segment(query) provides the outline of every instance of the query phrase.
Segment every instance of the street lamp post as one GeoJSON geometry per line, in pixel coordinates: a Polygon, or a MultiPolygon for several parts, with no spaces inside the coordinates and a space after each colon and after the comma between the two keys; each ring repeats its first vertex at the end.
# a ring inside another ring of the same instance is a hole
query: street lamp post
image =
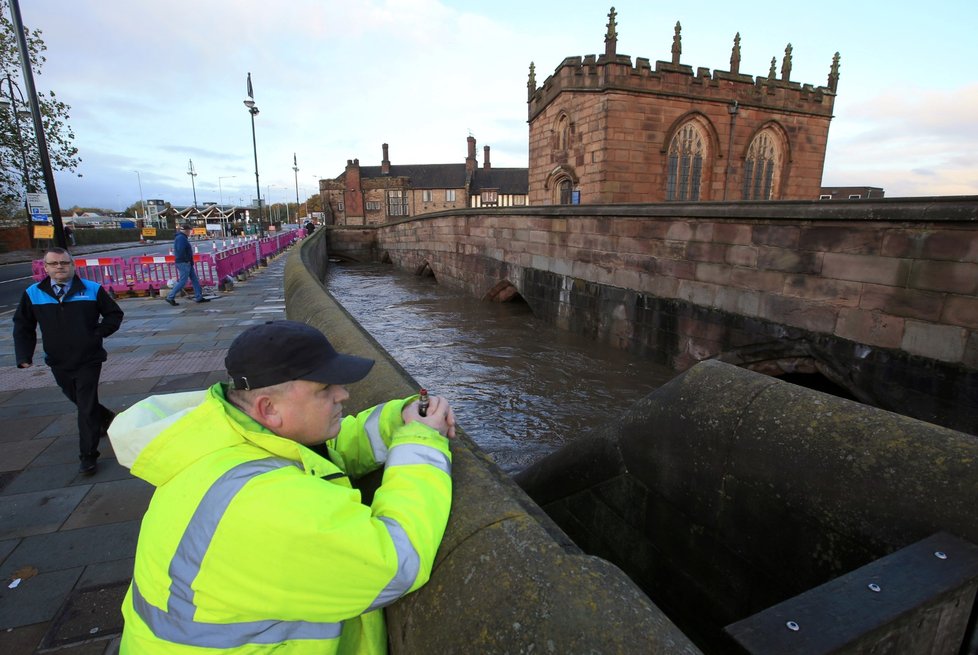
{"type": "Polygon", "coordinates": [[[145,225],[148,214],[144,199],[143,192],[141,185],[141,179],[139,171],[135,170],[134,172],[136,173],[140,192],[140,202],[143,220],[145,225]]]}
{"type": "Polygon", "coordinates": [[[256,189],[259,215],[258,218],[258,227],[259,237],[263,236],[263,215],[260,188],[255,127],[255,116],[260,112],[254,100],[250,71],[247,77],[247,92],[250,99],[244,100],[244,104],[248,110],[251,116],[251,121],[255,169],[256,189]]]}
{"type": "Polygon", "coordinates": [[[192,183],[193,199],[193,205],[196,210],[197,207],[197,203],[194,178],[197,176],[192,160],[190,159],[187,173],[191,178],[192,183]]]}
{"type": "Polygon", "coordinates": [[[293,169],[295,177],[296,206],[296,217],[297,225],[300,221],[299,215],[300,209],[299,193],[298,180],[298,173],[299,169],[297,165],[297,160],[295,152],[294,155],[294,164],[293,169]]]}
{"type": "Polygon", "coordinates": [[[224,213],[223,202],[223,195],[221,183],[222,179],[229,179],[237,177],[233,175],[231,176],[220,176],[218,179],[219,185],[220,207],[220,211],[222,216],[224,220],[224,237],[228,236],[228,216],[224,213]]]}
{"type": "Polygon", "coordinates": [[[67,239],[65,233],[52,169],[35,84],[29,49],[18,0],[8,0],[23,71],[23,79],[30,104],[39,156],[51,213],[51,219],[54,227],[55,243],[62,248],[67,248],[67,239]]]}

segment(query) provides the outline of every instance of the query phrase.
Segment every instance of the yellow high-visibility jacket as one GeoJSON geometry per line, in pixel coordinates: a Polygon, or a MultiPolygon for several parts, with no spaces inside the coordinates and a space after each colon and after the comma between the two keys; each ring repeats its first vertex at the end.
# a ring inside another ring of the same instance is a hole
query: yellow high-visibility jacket
{"type": "Polygon", "coordinates": [[[425,584],[447,522],[451,501],[451,457],[447,439],[422,423],[402,424],[401,408],[413,398],[391,401],[343,420],[339,436],[328,443],[331,462],[298,443],[272,434],[225,400],[223,384],[209,390],[150,397],[115,417],[109,434],[119,461],[157,488],[141,525],[132,583],[122,606],[125,621],[121,654],[274,653],[278,655],[387,652],[386,630],[381,608],[425,584]],[[382,465],[385,469],[371,506],[366,506],[348,481],[382,465]]]}

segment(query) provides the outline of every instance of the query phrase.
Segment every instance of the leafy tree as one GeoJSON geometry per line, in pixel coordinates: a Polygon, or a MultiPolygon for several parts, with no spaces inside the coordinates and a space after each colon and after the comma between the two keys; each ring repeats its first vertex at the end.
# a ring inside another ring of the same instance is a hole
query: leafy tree
{"type": "Polygon", "coordinates": [[[306,211],[310,213],[315,212],[319,212],[323,211],[322,206],[322,200],[320,194],[312,194],[306,201],[306,211]]]}
{"type": "MultiPolygon", "coordinates": [[[[0,107],[0,208],[4,205],[22,206],[25,183],[24,163],[26,159],[26,185],[29,191],[41,191],[44,186],[43,175],[34,127],[26,95],[21,95],[18,90],[26,94],[26,87],[22,80],[22,69],[16,34],[10,17],[10,9],[6,0],[0,0],[0,95],[7,105],[0,107]],[[11,91],[17,110],[16,115],[10,102],[11,91]]],[[[74,171],[80,162],[77,149],[73,144],[75,135],[68,123],[70,106],[58,99],[53,91],[43,92],[38,90],[37,95],[52,169],[74,171]]],[[[47,49],[42,39],[40,30],[31,30],[25,27],[25,34],[35,83],[47,58],[43,54],[47,49]]]]}
{"type": "Polygon", "coordinates": [[[135,202],[124,210],[123,215],[134,218],[145,218],[147,215],[147,210],[142,200],[135,202]]]}

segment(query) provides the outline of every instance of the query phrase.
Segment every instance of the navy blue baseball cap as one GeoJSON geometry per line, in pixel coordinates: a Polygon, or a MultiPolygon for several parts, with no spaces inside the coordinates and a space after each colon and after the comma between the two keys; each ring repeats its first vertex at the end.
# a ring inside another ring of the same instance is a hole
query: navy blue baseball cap
{"type": "Polygon", "coordinates": [[[234,389],[257,389],[295,380],[304,380],[328,384],[349,384],[364,379],[374,364],[373,360],[337,352],[322,332],[302,322],[286,320],[278,320],[250,327],[233,340],[224,363],[234,389]]]}

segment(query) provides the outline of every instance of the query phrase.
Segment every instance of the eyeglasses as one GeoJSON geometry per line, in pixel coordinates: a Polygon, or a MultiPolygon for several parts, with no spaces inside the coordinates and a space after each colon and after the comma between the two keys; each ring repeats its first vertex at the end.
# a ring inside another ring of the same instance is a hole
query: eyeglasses
{"type": "Polygon", "coordinates": [[[58,267],[64,267],[71,266],[74,262],[69,260],[70,261],[54,261],[52,262],[46,261],[43,263],[47,266],[58,267]]]}

